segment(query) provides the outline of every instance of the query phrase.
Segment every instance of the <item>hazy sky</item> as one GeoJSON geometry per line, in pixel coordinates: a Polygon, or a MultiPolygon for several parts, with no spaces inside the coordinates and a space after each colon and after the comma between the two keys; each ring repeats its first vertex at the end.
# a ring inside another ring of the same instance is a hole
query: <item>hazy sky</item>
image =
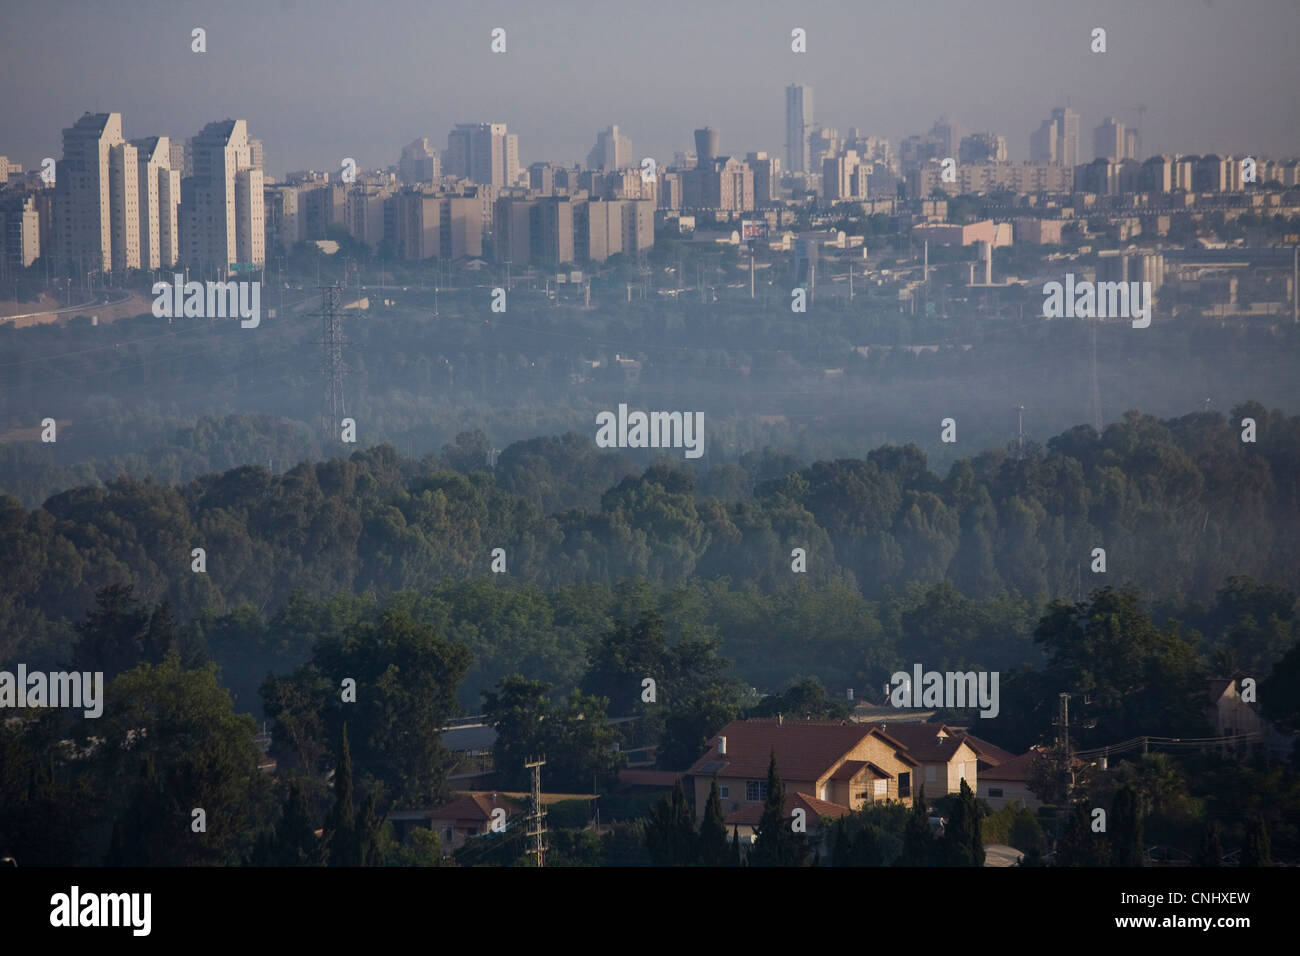
{"type": "Polygon", "coordinates": [[[188,138],[211,120],[243,117],[265,145],[267,169],[277,177],[294,168],[336,168],[344,155],[367,167],[395,164],[401,146],[423,134],[441,151],[455,122],[504,122],[519,135],[520,161],[584,161],[597,129],[616,122],[632,140],[633,153],[671,161],[673,150],[693,148],[691,130],[707,124],[720,130],[722,154],[764,149],[784,158],[784,87],[794,81],[814,86],[815,121],[897,140],[927,130],[943,112],[973,129],[1006,135],[1012,158],[1027,158],[1029,133],[1054,106],[1070,103],[1081,113],[1081,154],[1091,158],[1091,129],[1110,113],[1132,125],[1137,105],[1146,105],[1145,150],[1300,156],[1300,0],[751,0],[487,0],[452,4],[433,0],[119,0],[90,2],[1,0],[5,27],[0,49],[5,91],[0,101],[0,151],[27,168],[61,152],[61,131],[86,111],[122,112],[127,137],[163,134],[188,138]],[[207,30],[207,53],[191,53],[190,31],[198,25],[207,30]],[[1090,31],[1107,28],[1108,52],[1090,53],[1090,31]],[[507,53],[490,53],[490,30],[507,29],[507,53]],[[808,53],[790,52],[793,27],[807,30],[808,53]]]}

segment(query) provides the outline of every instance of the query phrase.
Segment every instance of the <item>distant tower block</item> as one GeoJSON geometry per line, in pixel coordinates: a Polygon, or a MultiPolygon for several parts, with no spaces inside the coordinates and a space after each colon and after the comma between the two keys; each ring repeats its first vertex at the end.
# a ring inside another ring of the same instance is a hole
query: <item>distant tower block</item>
{"type": "Polygon", "coordinates": [[[992,285],[992,261],[993,257],[992,244],[985,241],[977,241],[977,258],[981,266],[982,282],[976,282],[976,263],[970,263],[970,287],[979,285],[988,286],[992,285]]]}
{"type": "Polygon", "coordinates": [[[697,166],[703,167],[717,157],[719,148],[719,132],[709,127],[694,130],[697,156],[697,166]]]}

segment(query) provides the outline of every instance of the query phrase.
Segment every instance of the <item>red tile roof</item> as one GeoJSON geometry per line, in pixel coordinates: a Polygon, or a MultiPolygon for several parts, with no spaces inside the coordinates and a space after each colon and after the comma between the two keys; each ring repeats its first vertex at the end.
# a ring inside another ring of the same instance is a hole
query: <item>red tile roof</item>
{"type": "Polygon", "coordinates": [[[847,760],[831,775],[830,779],[837,781],[849,781],[866,767],[870,766],[869,762],[858,760],[847,760]]]}
{"type": "Polygon", "coordinates": [[[1023,782],[1029,779],[1031,765],[1036,752],[1032,750],[1024,754],[1010,758],[995,766],[979,771],[979,782],[1000,781],[1023,782]]]}
{"type": "Polygon", "coordinates": [[[911,722],[887,722],[881,723],[867,722],[863,726],[877,729],[890,739],[896,741],[904,747],[911,756],[922,762],[929,763],[950,761],[962,743],[964,735],[951,731],[942,724],[911,722]]]}
{"type": "MultiPolygon", "coordinates": [[[[826,816],[837,819],[853,812],[849,807],[821,800],[803,792],[786,793],[782,815],[789,818],[797,807],[805,810],[806,822],[812,827],[820,817],[826,816]]],[[[743,805],[725,817],[724,823],[729,827],[736,825],[757,827],[761,819],[765,806],[762,801],[743,805]]]]}
{"type": "Polygon", "coordinates": [[[429,809],[426,814],[429,819],[452,820],[458,823],[479,824],[490,820],[494,809],[499,808],[505,809],[508,815],[516,811],[512,803],[498,795],[494,802],[490,794],[475,793],[458,794],[451,802],[429,809]]]}
{"type": "Polygon", "coordinates": [[[709,751],[692,765],[688,773],[695,776],[725,776],[760,780],[766,779],[771,753],[775,752],[778,773],[783,781],[816,782],[871,730],[866,725],[843,722],[786,720],[781,723],[774,719],[734,720],[709,741],[709,751]],[[719,737],[727,738],[727,754],[719,754],[717,747],[719,737]]]}
{"type": "Polygon", "coordinates": [[[961,734],[969,746],[975,750],[981,762],[990,766],[997,766],[1014,758],[1016,755],[980,738],[974,736],[968,733],[961,734]]]}

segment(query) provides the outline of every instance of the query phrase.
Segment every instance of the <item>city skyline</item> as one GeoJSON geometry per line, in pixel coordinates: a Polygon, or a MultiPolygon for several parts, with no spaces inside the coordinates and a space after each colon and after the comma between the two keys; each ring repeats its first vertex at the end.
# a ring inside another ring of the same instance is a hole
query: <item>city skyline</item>
{"type": "MultiPolygon", "coordinates": [[[[1108,1],[1089,7],[1015,2],[975,13],[940,3],[919,12],[894,3],[868,13],[833,1],[793,11],[762,1],[747,7],[739,29],[722,9],[691,10],[698,29],[671,36],[649,11],[627,10],[630,41],[615,43],[559,5],[544,15],[508,2],[459,18],[450,30],[438,8],[396,0],[348,27],[347,58],[315,55],[340,39],[328,6],[310,7],[284,0],[272,10],[235,2],[207,29],[207,53],[190,51],[190,29],[204,19],[199,12],[146,2],[132,6],[138,17],[78,7],[73,31],[69,4],[33,10],[31,36],[58,36],[63,47],[30,42],[12,52],[15,78],[0,113],[7,156],[28,168],[57,153],[65,118],[87,112],[122,112],[128,138],[157,135],[187,140],[210,121],[240,117],[268,143],[269,174],[278,179],[291,169],[327,168],[346,155],[365,168],[389,166],[402,145],[424,135],[443,153],[446,132],[466,122],[505,123],[519,138],[521,167],[535,161],[584,162],[596,131],[618,125],[640,155],[666,159],[690,145],[693,128],[719,128],[733,156],[760,149],[785,159],[785,89],[792,84],[815,89],[818,121],[895,141],[926,130],[939,115],[1006,137],[1013,161],[1028,158],[1029,134],[1050,110],[1065,105],[1080,115],[1080,161],[1088,158],[1091,130],[1110,115],[1133,129],[1139,105],[1149,107],[1141,124],[1143,152],[1286,154],[1300,153],[1300,124],[1293,94],[1300,72],[1286,46],[1300,24],[1300,8],[1280,0],[1255,0],[1227,9],[1214,3],[1156,2],[1139,11],[1108,1]],[[1249,61],[1251,71],[1186,70],[1187,62],[1249,61]],[[1108,27],[1108,53],[1092,54],[1086,44],[1094,23],[1108,27]],[[960,25],[962,48],[922,41],[960,25]],[[808,54],[790,52],[790,27],[807,30],[808,54]],[[490,30],[507,29],[507,53],[489,52],[490,30]],[[574,91],[555,124],[555,89],[574,91]],[[1011,23],[1038,44],[1000,38],[1011,23]],[[754,58],[738,73],[732,50],[754,58]]],[[[656,11],[687,8],[674,0],[656,11]]]]}

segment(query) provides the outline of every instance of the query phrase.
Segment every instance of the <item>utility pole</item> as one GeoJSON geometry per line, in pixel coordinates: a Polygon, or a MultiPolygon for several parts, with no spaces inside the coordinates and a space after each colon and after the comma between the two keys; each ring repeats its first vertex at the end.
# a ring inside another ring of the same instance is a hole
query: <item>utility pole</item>
{"type": "Polygon", "coordinates": [[[1102,424],[1099,389],[1097,373],[1096,321],[1091,326],[1091,368],[1090,401],[1094,427],[1100,435],[1102,429],[1102,424]]]}
{"type": "Polygon", "coordinates": [[[342,358],[342,347],[344,339],[341,327],[340,301],[342,289],[338,286],[321,287],[322,297],[322,309],[320,314],[322,321],[322,362],[321,366],[322,390],[321,423],[323,436],[327,444],[339,434],[340,423],[345,414],[343,390],[343,380],[345,369],[342,358]]]}
{"type": "Polygon", "coordinates": [[[1018,447],[1017,456],[1018,460],[1023,459],[1023,415],[1024,407],[1022,403],[1017,406],[1018,416],[1018,447]]]}
{"type": "Polygon", "coordinates": [[[527,818],[528,828],[526,836],[533,838],[534,843],[528,854],[534,857],[536,867],[540,868],[544,867],[544,855],[547,848],[544,841],[546,831],[545,824],[545,814],[541,805],[540,769],[546,762],[544,757],[526,759],[524,766],[532,771],[531,811],[527,818]]]}

